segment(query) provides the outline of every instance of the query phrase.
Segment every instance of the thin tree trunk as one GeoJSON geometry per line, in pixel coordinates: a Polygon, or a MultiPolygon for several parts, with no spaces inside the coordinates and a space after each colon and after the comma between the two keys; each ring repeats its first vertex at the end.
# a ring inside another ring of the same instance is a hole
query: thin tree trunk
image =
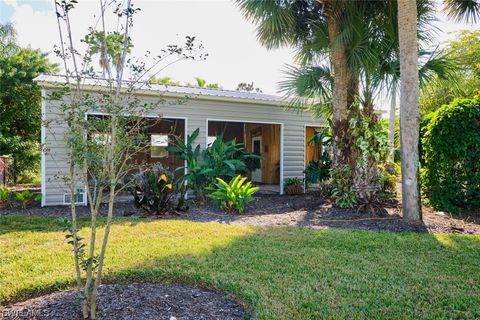
{"type": "Polygon", "coordinates": [[[395,122],[396,102],[396,96],[397,96],[395,91],[392,92],[389,114],[389,145],[391,149],[391,160],[394,161],[395,151],[394,146],[395,148],[395,122]]]}
{"type": "Polygon", "coordinates": [[[412,221],[421,221],[422,219],[419,185],[419,153],[418,149],[419,133],[419,108],[418,104],[419,94],[418,57],[417,32],[417,9],[415,0],[398,0],[398,7],[399,34],[400,54],[400,71],[401,77],[400,108],[401,145],[402,167],[402,199],[403,215],[404,219],[412,221]]]}

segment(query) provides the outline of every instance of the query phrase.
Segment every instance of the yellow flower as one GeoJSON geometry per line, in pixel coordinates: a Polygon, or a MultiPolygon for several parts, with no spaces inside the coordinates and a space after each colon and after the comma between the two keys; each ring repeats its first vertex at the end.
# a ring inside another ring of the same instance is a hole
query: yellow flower
{"type": "Polygon", "coordinates": [[[169,189],[172,189],[172,184],[170,183],[165,186],[169,189]]]}
{"type": "Polygon", "coordinates": [[[160,178],[162,180],[166,182],[167,182],[167,176],[164,174],[162,174],[160,178]]]}

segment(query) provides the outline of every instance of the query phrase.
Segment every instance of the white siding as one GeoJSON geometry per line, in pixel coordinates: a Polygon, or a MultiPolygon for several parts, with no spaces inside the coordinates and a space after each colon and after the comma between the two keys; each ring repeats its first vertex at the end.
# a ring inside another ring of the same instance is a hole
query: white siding
{"type": "MultiPolygon", "coordinates": [[[[287,111],[275,104],[256,103],[251,101],[241,102],[223,102],[212,99],[208,100],[204,98],[192,98],[181,104],[166,104],[158,108],[155,113],[160,114],[165,118],[186,118],[187,134],[191,133],[199,127],[200,132],[196,142],[204,148],[206,143],[206,131],[207,119],[216,119],[233,120],[254,123],[280,123],[283,128],[283,170],[282,178],[296,177],[303,178],[305,143],[305,125],[322,126],[321,121],[312,117],[310,113],[306,112],[299,114],[295,111],[287,111]]],[[[44,145],[46,151],[44,155],[42,168],[44,176],[42,189],[44,193],[44,205],[63,205],[63,193],[67,192],[68,187],[63,178],[68,174],[67,150],[64,136],[66,125],[59,120],[62,119],[59,101],[46,100],[44,105],[45,111],[45,119],[48,124],[44,129],[44,145]]],[[[141,96],[144,100],[155,101],[155,97],[149,96],[141,96]]],[[[45,89],[47,96],[49,90],[45,89]]]]}

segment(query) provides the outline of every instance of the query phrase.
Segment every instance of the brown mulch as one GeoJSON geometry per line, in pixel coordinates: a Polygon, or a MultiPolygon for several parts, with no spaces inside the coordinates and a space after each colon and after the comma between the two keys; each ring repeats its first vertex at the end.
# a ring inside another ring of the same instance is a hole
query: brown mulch
{"type": "MultiPolygon", "coordinates": [[[[97,319],[110,320],[134,319],[151,320],[163,319],[170,320],[238,320],[246,318],[246,313],[241,304],[212,291],[179,285],[168,285],[153,283],[134,283],[126,285],[100,285],[98,293],[98,304],[97,319]]],[[[29,300],[0,309],[0,319],[51,319],[55,320],[72,319],[82,319],[80,304],[76,292],[70,290],[54,293],[29,300]]]]}
{"type": "MultiPolygon", "coordinates": [[[[210,204],[202,206],[190,203],[188,212],[174,212],[158,217],[165,219],[179,219],[202,222],[215,222],[227,224],[237,224],[261,226],[295,226],[321,229],[330,227],[347,229],[387,231],[392,232],[426,232],[440,234],[480,234],[480,215],[462,216],[452,216],[446,213],[437,212],[424,206],[423,213],[423,223],[410,223],[403,220],[399,204],[393,200],[381,204],[383,212],[374,216],[365,212],[357,212],[357,209],[342,209],[335,206],[329,200],[315,194],[305,194],[296,196],[278,195],[264,195],[256,196],[252,202],[247,205],[246,214],[240,215],[233,213],[227,213],[210,204]]],[[[4,215],[21,214],[36,216],[53,217],[64,217],[69,215],[69,207],[61,206],[39,208],[35,207],[24,210],[17,208],[0,209],[0,216],[4,215]]],[[[116,205],[115,216],[145,216],[144,212],[137,210],[131,202],[123,202],[116,205]]],[[[87,217],[89,212],[87,207],[77,207],[77,214],[81,217],[87,217]]],[[[100,215],[106,215],[106,205],[101,210],[100,215]]]]}

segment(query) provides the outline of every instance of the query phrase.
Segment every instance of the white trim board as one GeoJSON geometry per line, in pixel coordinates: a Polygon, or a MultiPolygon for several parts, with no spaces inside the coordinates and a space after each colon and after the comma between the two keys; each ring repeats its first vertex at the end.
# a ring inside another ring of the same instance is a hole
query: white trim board
{"type": "Polygon", "coordinates": [[[45,125],[46,117],[46,92],[43,88],[41,91],[41,99],[42,97],[41,106],[41,149],[42,147],[41,156],[41,192],[42,196],[41,201],[41,207],[44,207],[46,204],[46,149],[45,151],[46,145],[46,129],[45,125]]]}

